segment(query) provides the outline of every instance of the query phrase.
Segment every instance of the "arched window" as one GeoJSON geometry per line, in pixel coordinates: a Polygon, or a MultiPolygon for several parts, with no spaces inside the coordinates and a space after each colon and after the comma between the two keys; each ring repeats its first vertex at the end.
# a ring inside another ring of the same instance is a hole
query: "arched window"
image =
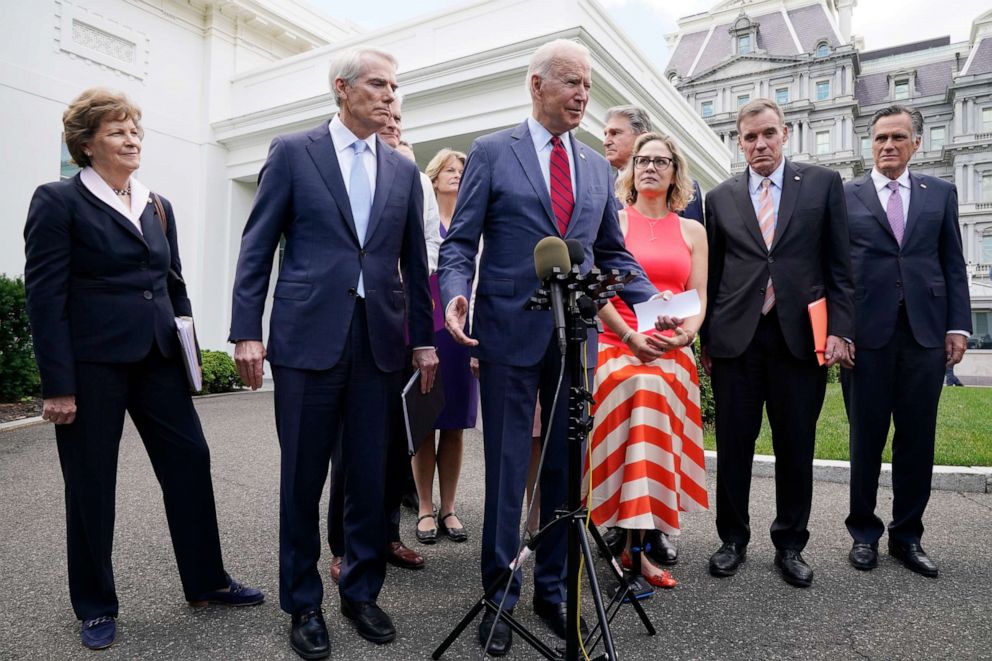
{"type": "Polygon", "coordinates": [[[817,44],[815,51],[815,55],[818,57],[824,57],[828,56],[830,52],[830,45],[826,41],[822,41],[817,44]]]}

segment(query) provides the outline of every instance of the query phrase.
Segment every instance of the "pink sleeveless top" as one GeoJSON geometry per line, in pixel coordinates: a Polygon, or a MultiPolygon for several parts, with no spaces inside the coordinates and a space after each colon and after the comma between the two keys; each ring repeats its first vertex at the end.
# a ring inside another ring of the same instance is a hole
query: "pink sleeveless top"
{"type": "MultiPolygon", "coordinates": [[[[685,291],[691,268],[691,252],[683,237],[678,216],[673,212],[660,219],[652,219],[643,215],[631,205],[625,208],[627,218],[626,247],[640,264],[646,276],[660,292],[668,290],[675,294],[685,291]]],[[[637,328],[636,315],[618,296],[610,300],[626,323],[633,329],[637,328]]],[[[604,332],[599,337],[599,341],[618,346],[624,346],[619,337],[608,328],[604,328],[604,332]]],[[[646,333],[650,335],[658,332],[652,329],[646,333]]]]}

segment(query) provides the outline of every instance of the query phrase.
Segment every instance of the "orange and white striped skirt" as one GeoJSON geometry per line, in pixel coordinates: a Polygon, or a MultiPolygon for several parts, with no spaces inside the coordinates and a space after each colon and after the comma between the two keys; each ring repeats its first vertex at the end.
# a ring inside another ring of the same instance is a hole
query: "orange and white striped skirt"
{"type": "Polygon", "coordinates": [[[679,511],[705,511],[708,507],[698,373],[692,351],[688,347],[672,350],[650,363],[642,363],[627,348],[600,343],[594,389],[594,427],[590,438],[591,458],[587,458],[587,473],[583,482],[584,495],[594,524],[642,530],[657,529],[671,535],[679,534],[679,511]],[[591,490],[588,470],[591,464],[591,490]]]}

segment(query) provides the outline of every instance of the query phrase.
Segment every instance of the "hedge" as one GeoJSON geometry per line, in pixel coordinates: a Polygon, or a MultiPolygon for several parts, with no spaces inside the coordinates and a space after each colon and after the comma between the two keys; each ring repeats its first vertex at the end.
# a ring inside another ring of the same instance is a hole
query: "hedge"
{"type": "Polygon", "coordinates": [[[221,351],[203,350],[202,355],[202,366],[203,388],[200,394],[210,394],[237,391],[245,387],[237,371],[234,361],[226,352],[221,351]]]}
{"type": "Polygon", "coordinates": [[[15,402],[30,397],[38,395],[40,391],[40,378],[35,360],[26,308],[24,284],[21,278],[12,278],[0,273],[0,402],[15,402]]]}

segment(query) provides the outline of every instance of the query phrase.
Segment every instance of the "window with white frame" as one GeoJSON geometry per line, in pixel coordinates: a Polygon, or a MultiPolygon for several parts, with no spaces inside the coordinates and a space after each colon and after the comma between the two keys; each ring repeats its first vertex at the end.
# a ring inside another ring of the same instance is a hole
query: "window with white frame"
{"type": "Polygon", "coordinates": [[[824,41],[820,41],[816,47],[815,52],[816,57],[825,57],[829,55],[830,49],[829,44],[824,41]]]}
{"type": "Polygon", "coordinates": [[[868,136],[862,136],[860,139],[860,145],[861,155],[863,159],[869,159],[873,158],[871,142],[871,138],[868,136]]]}
{"type": "Polygon", "coordinates": [[[823,81],[817,81],[815,84],[815,101],[823,101],[829,99],[830,95],[830,83],[827,79],[823,81]]]}
{"type": "Polygon", "coordinates": [[[818,131],[815,135],[815,151],[816,155],[825,155],[831,153],[830,135],[830,131],[818,131]]]}
{"type": "Polygon", "coordinates": [[[737,107],[739,108],[747,104],[750,100],[750,94],[743,94],[737,96],[737,107]]]}
{"type": "Polygon", "coordinates": [[[775,89],[775,102],[781,106],[789,103],[789,87],[783,87],[775,89]]]}
{"type": "Polygon", "coordinates": [[[894,83],[894,89],[893,96],[894,100],[906,100],[910,98],[910,82],[908,78],[901,79],[897,79],[894,83]]]}
{"type": "Polygon", "coordinates": [[[982,123],[984,131],[992,131],[992,107],[988,107],[982,109],[982,123]]]}
{"type": "Polygon", "coordinates": [[[712,116],[714,113],[714,103],[712,100],[708,100],[701,103],[701,113],[702,117],[706,118],[712,116]]]}
{"type": "Polygon", "coordinates": [[[930,132],[930,143],[929,148],[934,151],[942,149],[945,143],[946,128],[942,126],[937,127],[931,127],[930,132]]]}
{"type": "Polygon", "coordinates": [[[737,53],[742,55],[745,54],[749,54],[753,51],[751,35],[749,34],[737,36],[737,53]]]}
{"type": "Polygon", "coordinates": [[[988,174],[982,174],[981,180],[982,202],[992,202],[992,173],[988,174]]]}

